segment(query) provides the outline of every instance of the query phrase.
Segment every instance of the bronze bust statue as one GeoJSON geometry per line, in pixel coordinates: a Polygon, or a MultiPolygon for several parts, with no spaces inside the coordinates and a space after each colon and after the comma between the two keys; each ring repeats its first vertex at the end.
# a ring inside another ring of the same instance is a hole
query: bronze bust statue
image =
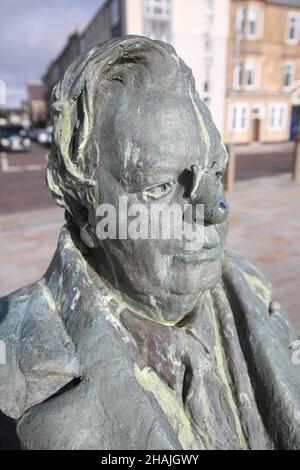
{"type": "Polygon", "coordinates": [[[300,371],[292,362],[290,346],[296,336],[281,306],[272,301],[271,287],[259,271],[245,260],[223,251],[228,228],[228,208],[221,182],[226,166],[227,154],[209,111],[196,92],[192,73],[170,45],[142,37],[128,36],[100,44],[81,56],[71,65],[53,93],[53,114],[54,136],[47,171],[47,182],[56,202],[66,210],[66,224],[61,230],[57,250],[43,279],[0,299],[0,339],[6,343],[7,361],[0,368],[0,410],[18,421],[17,430],[23,449],[300,449],[300,371]],[[119,197],[124,195],[131,206],[143,202],[146,208],[155,203],[204,205],[203,245],[200,249],[188,250],[184,239],[110,238],[98,238],[99,204],[113,205],[120,214],[119,197]]]}

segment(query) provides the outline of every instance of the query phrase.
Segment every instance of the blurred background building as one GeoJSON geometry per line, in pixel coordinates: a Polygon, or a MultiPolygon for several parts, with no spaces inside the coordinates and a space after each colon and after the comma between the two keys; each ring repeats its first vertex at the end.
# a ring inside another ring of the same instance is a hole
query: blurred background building
{"type": "Polygon", "coordinates": [[[32,125],[37,127],[41,127],[45,125],[47,120],[47,108],[46,104],[44,88],[44,84],[42,80],[32,80],[27,82],[28,102],[28,108],[30,120],[32,125]]]}
{"type": "Polygon", "coordinates": [[[47,113],[49,119],[50,114],[51,98],[52,90],[55,85],[63,76],[66,70],[73,60],[83,51],[81,45],[81,36],[78,29],[75,29],[69,36],[66,44],[63,48],[59,55],[52,61],[47,70],[43,78],[44,88],[44,94],[46,102],[47,108],[47,113]]]}
{"type": "Polygon", "coordinates": [[[299,0],[285,0],[241,1],[233,0],[231,4],[230,23],[230,33],[227,64],[227,92],[225,141],[232,141],[236,143],[265,142],[279,142],[293,140],[299,128],[300,105],[294,105],[291,99],[296,80],[300,80],[300,4],[299,0]]]}
{"type": "Polygon", "coordinates": [[[294,139],[299,129],[300,113],[300,105],[293,104],[291,99],[295,82],[300,79],[300,43],[299,39],[300,17],[300,0],[112,0],[107,0],[81,32],[77,28],[69,37],[67,43],[60,54],[50,65],[44,77],[45,93],[49,113],[52,87],[57,83],[76,56],[97,44],[114,37],[130,34],[143,35],[171,43],[193,72],[199,94],[209,107],[219,129],[226,143],[282,142],[294,139]]]}
{"type": "Polygon", "coordinates": [[[185,2],[181,0],[108,0],[99,10],[83,31],[74,33],[70,36],[67,44],[61,53],[50,65],[44,79],[48,106],[50,102],[51,91],[56,82],[60,79],[68,66],[79,52],[83,52],[99,43],[114,37],[130,34],[143,35],[171,43],[179,54],[193,71],[199,93],[209,106],[219,129],[223,134],[226,97],[226,87],[227,47],[229,35],[229,0],[189,0],[185,2]]]}

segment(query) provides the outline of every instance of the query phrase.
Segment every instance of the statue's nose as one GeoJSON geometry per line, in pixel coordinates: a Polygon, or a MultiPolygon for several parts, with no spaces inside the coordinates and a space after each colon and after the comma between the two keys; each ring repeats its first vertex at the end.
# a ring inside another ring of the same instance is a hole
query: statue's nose
{"type": "Polygon", "coordinates": [[[229,208],[224,192],[222,184],[218,178],[211,172],[199,169],[197,166],[193,166],[194,181],[191,193],[191,201],[195,204],[203,204],[204,208],[204,222],[207,224],[216,224],[224,222],[228,216],[229,208]]]}

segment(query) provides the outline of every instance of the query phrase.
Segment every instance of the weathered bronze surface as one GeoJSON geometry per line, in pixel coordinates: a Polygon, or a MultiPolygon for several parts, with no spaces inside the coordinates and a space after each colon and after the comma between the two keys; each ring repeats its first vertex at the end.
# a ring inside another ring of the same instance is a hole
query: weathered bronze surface
{"type": "Polygon", "coordinates": [[[271,286],[257,270],[245,260],[224,251],[228,209],[221,182],[227,162],[227,154],[208,110],[197,94],[191,72],[170,45],[144,38],[132,36],[114,40],[98,46],[81,56],[71,65],[62,81],[55,89],[53,100],[54,137],[46,179],[55,199],[66,210],[66,225],[62,228],[56,253],[46,274],[41,280],[1,299],[0,318],[0,337],[7,345],[7,365],[0,365],[0,409],[8,416],[18,420],[17,430],[23,449],[300,449],[300,367],[292,364],[290,345],[296,338],[282,307],[272,301],[271,286]],[[105,202],[117,206],[119,195],[126,195],[131,204],[163,199],[168,203],[204,203],[204,249],[187,253],[182,240],[98,240],[96,208],[105,202]]]}

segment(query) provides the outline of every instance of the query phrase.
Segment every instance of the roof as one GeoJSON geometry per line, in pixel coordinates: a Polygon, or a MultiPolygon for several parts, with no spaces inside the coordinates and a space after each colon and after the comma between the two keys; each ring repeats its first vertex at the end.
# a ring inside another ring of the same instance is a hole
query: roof
{"type": "Polygon", "coordinates": [[[278,5],[294,7],[299,7],[300,9],[300,0],[267,0],[267,3],[275,4],[278,5]]]}

